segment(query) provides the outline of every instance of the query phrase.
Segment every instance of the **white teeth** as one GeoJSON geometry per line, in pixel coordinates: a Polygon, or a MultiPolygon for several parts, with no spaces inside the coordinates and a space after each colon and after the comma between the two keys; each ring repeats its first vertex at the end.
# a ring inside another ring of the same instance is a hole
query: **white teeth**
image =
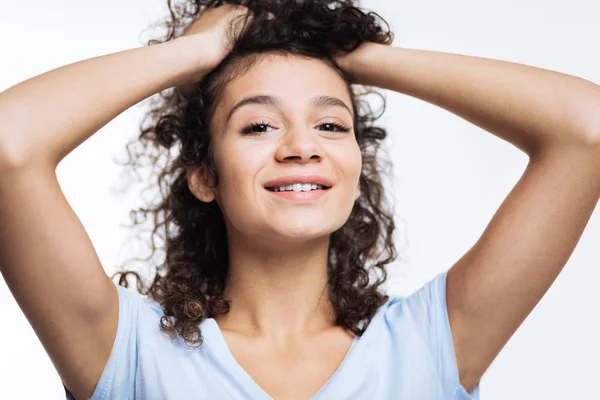
{"type": "Polygon", "coordinates": [[[272,189],[277,192],[284,191],[294,191],[298,192],[303,191],[318,190],[322,190],[325,188],[321,185],[308,183],[295,183],[295,184],[273,187],[272,189]]]}

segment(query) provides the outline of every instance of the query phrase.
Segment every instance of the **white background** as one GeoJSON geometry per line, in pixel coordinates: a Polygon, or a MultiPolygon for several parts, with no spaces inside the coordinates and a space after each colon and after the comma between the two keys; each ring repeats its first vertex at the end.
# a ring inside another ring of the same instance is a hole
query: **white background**
{"type": "MultiPolygon", "coordinates": [[[[500,204],[523,173],[528,157],[510,144],[431,104],[397,93],[387,92],[388,109],[381,121],[391,134],[387,147],[396,167],[393,183],[389,188],[395,197],[398,228],[399,261],[395,263],[388,287],[390,294],[409,294],[442,270],[446,270],[476,242],[500,204]]],[[[571,74],[600,84],[600,53],[598,45],[600,5],[595,1],[528,1],[422,0],[418,1],[372,0],[362,4],[381,13],[396,34],[395,46],[442,51],[513,61],[571,74]]],[[[595,212],[576,249],[557,281],[500,353],[481,381],[482,400],[591,398],[599,394],[596,381],[600,373],[600,300],[598,292],[600,249],[600,214],[595,212]]],[[[0,0],[0,91],[26,79],[65,64],[142,45],[148,37],[139,35],[149,23],[162,15],[165,0],[106,0],[99,2],[64,0],[30,0],[21,2],[0,0]]],[[[123,113],[73,152],[57,168],[62,190],[84,225],[108,274],[124,259],[124,242],[129,232],[119,225],[126,224],[136,192],[125,198],[110,193],[121,169],[112,160],[122,154],[125,142],[137,134],[143,108],[136,106],[123,113]]],[[[0,278],[0,399],[64,399],[60,379],[39,341],[5,285],[0,278]]]]}

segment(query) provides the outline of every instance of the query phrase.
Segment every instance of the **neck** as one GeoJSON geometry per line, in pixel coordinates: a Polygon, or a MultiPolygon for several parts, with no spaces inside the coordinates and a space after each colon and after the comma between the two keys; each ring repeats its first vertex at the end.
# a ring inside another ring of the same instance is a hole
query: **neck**
{"type": "Polygon", "coordinates": [[[215,318],[221,328],[271,340],[281,343],[300,340],[308,336],[318,334],[334,326],[335,317],[328,296],[327,262],[329,243],[329,236],[302,242],[275,243],[274,238],[249,237],[231,233],[228,238],[229,246],[229,267],[224,297],[231,302],[230,312],[215,318]]]}

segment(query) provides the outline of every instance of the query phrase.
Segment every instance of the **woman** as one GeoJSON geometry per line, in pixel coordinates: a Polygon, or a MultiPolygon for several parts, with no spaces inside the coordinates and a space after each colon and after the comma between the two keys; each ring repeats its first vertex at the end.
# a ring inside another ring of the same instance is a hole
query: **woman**
{"type": "Polygon", "coordinates": [[[80,62],[50,72],[13,87],[0,95],[0,149],[3,180],[0,184],[0,271],[38,336],[74,398],[168,398],[459,399],[478,398],[478,382],[490,363],[553,282],[575,247],[600,195],[598,87],[588,81],[544,70],[484,59],[390,47],[391,37],[372,16],[353,8],[350,2],[243,2],[249,8],[198,1],[190,10],[178,10],[195,21],[188,26],[175,19],[166,42],[80,62]],[[394,259],[393,223],[383,201],[376,154],[385,131],[372,125],[373,115],[362,110],[349,82],[402,92],[445,108],[517,146],[531,157],[528,168],[477,244],[450,269],[407,298],[388,298],[377,290],[385,278],[385,265],[394,259]],[[178,146],[180,154],[160,171],[169,189],[162,202],[149,211],[165,231],[166,260],[148,291],[153,301],[145,301],[112,282],[105,274],[84,231],[61,194],[53,172],[59,161],[103,125],[139,100],[176,86],[153,113],[141,139],[165,150],[178,146]],[[38,120],[27,118],[28,109],[42,110],[49,104],[54,105],[38,120]],[[383,276],[369,285],[369,271],[383,276]],[[37,247],[24,251],[33,238],[37,247]]]}

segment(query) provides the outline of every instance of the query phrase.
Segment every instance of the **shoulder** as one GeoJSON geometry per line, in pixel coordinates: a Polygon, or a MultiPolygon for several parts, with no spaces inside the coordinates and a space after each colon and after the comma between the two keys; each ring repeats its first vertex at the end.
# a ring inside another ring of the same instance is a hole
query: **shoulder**
{"type": "Polygon", "coordinates": [[[372,331],[379,331],[376,335],[380,337],[384,352],[401,353],[403,359],[420,359],[431,363],[432,368],[442,362],[441,357],[445,358],[451,339],[446,306],[445,293],[446,271],[438,274],[415,291],[407,296],[392,296],[382,307],[379,314],[373,321],[372,331]]]}
{"type": "Polygon", "coordinates": [[[425,327],[430,329],[434,327],[433,323],[440,319],[447,318],[446,299],[446,282],[447,270],[436,275],[411,294],[407,296],[391,296],[387,303],[382,307],[385,320],[393,325],[402,324],[414,324],[421,325],[425,324],[425,327]]]}
{"type": "Polygon", "coordinates": [[[131,308],[131,311],[148,313],[163,316],[163,310],[161,304],[155,300],[141,294],[133,290],[120,285],[117,283],[113,282],[117,289],[119,296],[119,306],[131,308]]]}
{"type": "Polygon", "coordinates": [[[159,337],[160,321],[164,314],[161,304],[155,300],[143,295],[132,289],[124,287],[118,284],[113,282],[117,289],[119,297],[119,307],[118,332],[127,337],[134,342],[141,343],[155,340],[159,337]]]}
{"type": "Polygon", "coordinates": [[[454,398],[474,399],[478,398],[478,386],[469,395],[460,384],[453,340],[448,315],[446,297],[447,270],[436,275],[411,294],[407,296],[391,296],[389,300],[382,308],[382,318],[379,324],[382,352],[393,358],[392,364],[397,364],[399,369],[405,369],[414,375],[415,379],[421,378],[428,382],[437,382],[443,393],[454,393],[454,398]]]}

